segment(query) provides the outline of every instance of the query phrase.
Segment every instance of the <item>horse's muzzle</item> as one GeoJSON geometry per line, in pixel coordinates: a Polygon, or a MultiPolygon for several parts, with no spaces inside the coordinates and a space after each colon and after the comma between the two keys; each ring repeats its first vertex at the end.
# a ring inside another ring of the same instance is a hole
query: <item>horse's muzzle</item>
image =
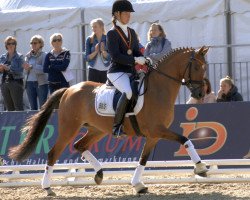
{"type": "Polygon", "coordinates": [[[200,99],[204,97],[205,95],[204,91],[203,91],[202,87],[199,87],[191,89],[191,97],[192,97],[199,100],[200,99]]]}

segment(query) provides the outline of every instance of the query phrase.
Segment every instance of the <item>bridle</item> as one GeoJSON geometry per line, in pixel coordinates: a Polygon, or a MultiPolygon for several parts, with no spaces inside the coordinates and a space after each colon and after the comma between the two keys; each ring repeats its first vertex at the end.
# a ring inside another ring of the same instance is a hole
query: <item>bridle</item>
{"type": "Polygon", "coordinates": [[[179,83],[182,85],[186,85],[191,92],[192,92],[198,89],[203,86],[203,81],[200,81],[192,80],[192,76],[191,72],[192,66],[193,61],[199,62],[199,63],[203,64],[203,62],[196,58],[195,57],[195,51],[192,51],[191,54],[191,56],[187,65],[184,72],[182,80],[180,80],[165,73],[161,71],[156,67],[151,64],[148,64],[148,67],[154,71],[155,71],[162,75],[179,83]],[[186,81],[184,77],[188,71],[188,80],[186,81]],[[197,85],[196,87],[194,86],[197,85]]]}

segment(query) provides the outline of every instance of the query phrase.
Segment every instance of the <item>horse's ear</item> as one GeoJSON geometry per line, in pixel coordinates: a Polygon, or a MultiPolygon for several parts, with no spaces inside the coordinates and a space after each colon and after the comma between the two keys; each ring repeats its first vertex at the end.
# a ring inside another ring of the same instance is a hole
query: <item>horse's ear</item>
{"type": "Polygon", "coordinates": [[[205,56],[209,49],[210,48],[206,46],[202,46],[198,51],[198,55],[199,53],[200,55],[205,56]]]}

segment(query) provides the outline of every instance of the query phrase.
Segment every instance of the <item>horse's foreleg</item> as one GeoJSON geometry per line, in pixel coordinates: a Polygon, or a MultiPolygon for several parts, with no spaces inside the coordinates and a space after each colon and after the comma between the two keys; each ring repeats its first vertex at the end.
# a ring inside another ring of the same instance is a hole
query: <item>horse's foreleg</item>
{"type": "Polygon", "coordinates": [[[145,193],[149,190],[148,189],[141,180],[141,177],[146,165],[148,159],[151,151],[157,143],[158,139],[147,138],[146,142],[144,145],[144,146],[139,162],[139,164],[136,169],[132,178],[131,183],[132,185],[135,189],[136,193],[145,193]]]}
{"type": "Polygon", "coordinates": [[[99,140],[105,136],[106,135],[102,133],[96,129],[91,127],[92,128],[89,128],[87,133],[81,138],[76,142],[75,142],[74,146],[81,154],[82,152],[82,159],[84,159],[88,161],[93,167],[96,173],[94,180],[95,180],[96,184],[100,185],[103,179],[103,172],[101,164],[95,157],[88,149],[90,146],[91,145],[99,141],[99,140]]]}
{"type": "Polygon", "coordinates": [[[157,137],[164,139],[169,140],[175,141],[179,143],[185,147],[192,161],[194,162],[195,166],[194,173],[202,176],[206,176],[206,173],[208,170],[205,163],[202,162],[201,159],[196,150],[194,147],[193,143],[186,137],[178,134],[164,127],[160,127],[155,130],[155,133],[157,133],[157,137]]]}

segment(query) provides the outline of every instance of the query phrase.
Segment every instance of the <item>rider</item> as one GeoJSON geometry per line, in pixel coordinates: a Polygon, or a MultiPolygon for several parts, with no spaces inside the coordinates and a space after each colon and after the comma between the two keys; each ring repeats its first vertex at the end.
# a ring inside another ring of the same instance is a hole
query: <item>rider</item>
{"type": "Polygon", "coordinates": [[[132,91],[130,83],[129,77],[135,73],[135,68],[134,70],[135,63],[142,65],[144,65],[146,60],[143,56],[139,49],[139,42],[137,38],[137,35],[133,29],[128,27],[128,24],[130,20],[130,15],[134,10],[132,5],[129,1],[125,0],[117,0],[113,3],[112,10],[112,20],[113,26],[107,34],[107,47],[111,57],[111,64],[107,74],[107,77],[112,83],[122,94],[118,102],[115,115],[113,128],[112,132],[115,137],[119,137],[125,134],[122,129],[122,125],[128,103],[132,96],[132,91]]]}

